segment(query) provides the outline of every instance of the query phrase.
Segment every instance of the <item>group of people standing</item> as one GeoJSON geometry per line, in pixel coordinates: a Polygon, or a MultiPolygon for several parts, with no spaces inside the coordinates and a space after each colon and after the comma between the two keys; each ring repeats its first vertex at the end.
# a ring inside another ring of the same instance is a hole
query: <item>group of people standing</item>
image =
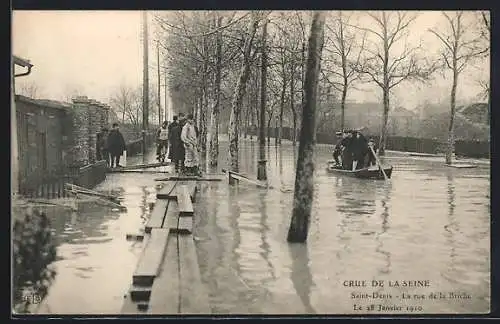
{"type": "Polygon", "coordinates": [[[101,132],[97,134],[97,150],[96,154],[97,160],[105,160],[109,167],[113,168],[117,167],[121,167],[120,162],[120,158],[123,154],[126,149],[126,144],[123,136],[119,130],[118,123],[113,123],[111,130],[106,129],[108,128],[103,128],[101,132]]]}
{"type": "Polygon", "coordinates": [[[372,153],[377,151],[377,147],[372,137],[368,141],[359,130],[344,130],[341,132],[337,132],[338,141],[333,152],[333,157],[337,166],[345,170],[351,170],[353,171],[371,166],[376,164],[376,156],[372,153]],[[341,161],[338,160],[340,156],[341,161]]]}
{"type": "MultiPolygon", "coordinates": [[[[173,117],[173,121],[169,124],[166,120],[158,130],[156,135],[157,149],[156,153],[159,161],[161,158],[162,150],[168,151],[168,157],[175,166],[175,171],[188,174],[200,175],[198,151],[198,131],[195,126],[193,115],[188,113],[187,118],[183,112],[178,115],[173,117]]],[[[97,135],[97,160],[105,160],[110,168],[121,167],[120,162],[120,158],[126,149],[126,144],[123,136],[119,129],[118,123],[113,123],[111,130],[104,128],[97,135]]]]}
{"type": "Polygon", "coordinates": [[[169,124],[166,120],[157,131],[157,159],[161,160],[162,149],[168,150],[168,157],[174,165],[175,171],[187,174],[200,175],[198,151],[198,132],[195,126],[194,119],[192,114],[188,114],[187,117],[182,113],[173,117],[173,121],[169,124]]]}

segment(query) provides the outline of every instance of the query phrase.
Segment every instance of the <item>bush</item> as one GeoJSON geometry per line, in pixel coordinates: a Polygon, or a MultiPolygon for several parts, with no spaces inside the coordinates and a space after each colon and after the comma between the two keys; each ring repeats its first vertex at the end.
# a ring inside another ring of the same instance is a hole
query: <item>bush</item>
{"type": "Polygon", "coordinates": [[[56,247],[54,243],[49,220],[45,214],[35,210],[31,213],[26,213],[23,220],[15,220],[13,231],[13,280],[14,310],[19,313],[28,313],[30,308],[30,304],[39,303],[44,300],[55,277],[56,273],[49,265],[56,260],[56,247]]]}

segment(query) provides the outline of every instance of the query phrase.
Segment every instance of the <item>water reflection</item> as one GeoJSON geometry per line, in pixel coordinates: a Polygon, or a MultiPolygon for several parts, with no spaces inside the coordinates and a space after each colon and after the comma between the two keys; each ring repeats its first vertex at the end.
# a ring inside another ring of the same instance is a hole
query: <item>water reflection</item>
{"type": "Polygon", "coordinates": [[[259,196],[259,200],[261,205],[260,212],[261,215],[260,220],[260,224],[261,242],[260,246],[261,250],[260,254],[263,258],[267,266],[268,272],[272,279],[276,279],[276,277],[273,265],[270,259],[271,247],[269,243],[269,239],[270,227],[268,223],[268,218],[269,218],[266,201],[265,200],[266,196],[267,196],[265,192],[260,192],[259,196]]]}
{"type": "Polygon", "coordinates": [[[289,250],[292,263],[291,274],[291,278],[293,285],[305,308],[305,312],[309,314],[315,314],[316,312],[311,303],[311,291],[314,283],[309,264],[310,262],[308,248],[306,244],[298,243],[293,244],[289,244],[289,250]]]}
{"type": "Polygon", "coordinates": [[[336,204],[338,212],[347,216],[368,215],[373,215],[376,209],[375,198],[376,200],[377,182],[357,179],[349,179],[338,177],[335,181],[335,189],[337,201],[336,204]]]}
{"type": "Polygon", "coordinates": [[[456,278],[451,274],[457,272],[456,266],[457,262],[457,247],[455,235],[460,231],[459,223],[455,215],[455,189],[453,176],[450,170],[447,174],[447,202],[448,208],[447,219],[448,223],[444,227],[446,240],[448,244],[449,248],[450,257],[447,271],[451,275],[446,279],[456,282],[456,278]]]}
{"type": "Polygon", "coordinates": [[[389,274],[391,271],[391,253],[384,249],[384,243],[383,239],[384,235],[388,230],[390,228],[388,219],[389,217],[390,191],[391,193],[391,183],[386,183],[384,189],[384,194],[381,200],[382,211],[381,216],[381,231],[375,236],[375,240],[378,242],[377,246],[376,251],[383,256],[384,262],[384,267],[379,268],[379,274],[389,274]]]}

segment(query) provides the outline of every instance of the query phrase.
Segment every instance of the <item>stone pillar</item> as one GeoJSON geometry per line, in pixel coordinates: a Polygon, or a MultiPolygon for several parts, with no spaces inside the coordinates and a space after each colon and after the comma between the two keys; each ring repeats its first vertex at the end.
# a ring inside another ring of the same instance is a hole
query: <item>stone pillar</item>
{"type": "Polygon", "coordinates": [[[73,133],[74,143],[73,147],[72,152],[74,159],[75,164],[82,166],[89,164],[89,122],[90,118],[89,113],[89,107],[90,103],[89,99],[85,96],[80,96],[72,99],[73,103],[73,133]]]}
{"type": "Polygon", "coordinates": [[[102,124],[108,128],[110,127],[109,122],[109,111],[111,107],[109,105],[105,104],[103,104],[102,114],[101,116],[102,120],[102,124]]]}
{"type": "Polygon", "coordinates": [[[101,120],[99,112],[100,110],[99,103],[95,100],[91,99],[89,105],[89,145],[89,163],[95,163],[96,161],[97,137],[97,133],[101,130],[100,124],[100,120],[101,120]]]}

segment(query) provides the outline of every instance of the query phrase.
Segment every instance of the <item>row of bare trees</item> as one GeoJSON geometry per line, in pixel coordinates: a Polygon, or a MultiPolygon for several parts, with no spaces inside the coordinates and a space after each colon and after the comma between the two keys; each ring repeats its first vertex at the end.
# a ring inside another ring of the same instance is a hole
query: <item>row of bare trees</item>
{"type": "MultiPolygon", "coordinates": [[[[130,124],[139,134],[142,127],[142,120],[143,112],[142,114],[143,100],[142,87],[131,87],[121,83],[112,93],[110,100],[110,104],[121,123],[130,124]]],[[[154,125],[158,124],[157,117],[158,119],[158,110],[149,108],[149,120],[150,124],[154,125]]],[[[157,103],[158,94],[155,88],[151,87],[149,91],[150,94],[149,99],[149,103],[157,103]]]]}
{"type": "MultiPolygon", "coordinates": [[[[241,12],[194,11],[182,12],[155,13],[158,40],[161,45],[167,70],[170,89],[180,97],[174,104],[194,113],[200,133],[200,148],[207,153],[210,164],[216,166],[218,151],[217,140],[222,117],[229,125],[231,167],[238,171],[237,151],[240,132],[251,126],[255,127],[259,118],[259,99],[262,93],[262,45],[265,41],[266,61],[265,114],[268,127],[274,119],[278,128],[276,142],[280,145],[283,125],[291,126],[298,135],[298,126],[301,119],[300,108],[304,103],[304,85],[308,34],[312,16],[306,12],[275,12],[263,11],[241,12]],[[268,35],[263,34],[264,26],[268,35]]],[[[345,128],[345,106],[352,89],[359,89],[369,82],[381,90],[383,107],[380,152],[384,154],[392,91],[406,82],[428,82],[436,71],[450,70],[450,97],[449,152],[453,151],[453,126],[456,89],[461,72],[473,61],[485,55],[489,50],[489,16],[487,12],[443,12],[444,24],[428,31],[429,38],[435,37],[443,44],[439,56],[431,55],[433,49],[426,48],[409,40],[409,34],[419,13],[398,11],[362,12],[338,12],[326,13],[324,44],[321,61],[316,112],[317,127],[345,128]],[[341,106],[341,116],[335,116],[332,112],[335,105],[341,106]]]]}

